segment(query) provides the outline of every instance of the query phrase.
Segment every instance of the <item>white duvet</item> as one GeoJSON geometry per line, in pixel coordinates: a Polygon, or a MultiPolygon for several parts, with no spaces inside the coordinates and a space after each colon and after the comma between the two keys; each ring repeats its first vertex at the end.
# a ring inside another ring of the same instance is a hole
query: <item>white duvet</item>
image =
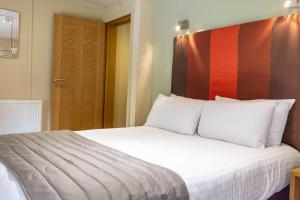
{"type": "MultiPolygon", "coordinates": [[[[133,128],[79,131],[77,133],[89,139],[116,149],[148,162],[162,166],[172,170],[182,177],[186,184],[190,195],[190,200],[264,200],[268,198],[285,187],[289,184],[289,174],[294,167],[300,166],[300,157],[299,152],[287,145],[263,149],[255,149],[220,141],[202,138],[198,136],[188,136],[149,127],[137,127],[133,128]]],[[[17,183],[14,176],[0,162],[0,200],[25,200],[24,196],[20,187],[17,183]]]]}

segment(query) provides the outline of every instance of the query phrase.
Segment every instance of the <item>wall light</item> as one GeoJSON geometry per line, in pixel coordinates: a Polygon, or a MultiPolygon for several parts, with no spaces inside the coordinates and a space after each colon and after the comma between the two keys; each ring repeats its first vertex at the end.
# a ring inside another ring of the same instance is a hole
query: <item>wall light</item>
{"type": "Polygon", "coordinates": [[[176,26],[175,27],[175,31],[179,32],[180,31],[188,30],[189,28],[189,20],[185,19],[187,20],[180,20],[176,26]]]}
{"type": "Polygon", "coordinates": [[[286,0],[284,4],[284,7],[287,8],[299,7],[300,5],[300,0],[286,0]]]}

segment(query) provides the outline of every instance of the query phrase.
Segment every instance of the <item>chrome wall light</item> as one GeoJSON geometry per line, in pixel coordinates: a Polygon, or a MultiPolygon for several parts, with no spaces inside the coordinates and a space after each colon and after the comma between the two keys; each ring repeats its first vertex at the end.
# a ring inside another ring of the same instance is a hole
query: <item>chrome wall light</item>
{"type": "Polygon", "coordinates": [[[184,34],[189,34],[189,32],[190,34],[189,29],[190,24],[189,26],[189,20],[185,19],[186,20],[179,20],[178,24],[175,26],[175,31],[177,32],[181,32],[179,31],[184,32],[186,33],[184,34]]]}

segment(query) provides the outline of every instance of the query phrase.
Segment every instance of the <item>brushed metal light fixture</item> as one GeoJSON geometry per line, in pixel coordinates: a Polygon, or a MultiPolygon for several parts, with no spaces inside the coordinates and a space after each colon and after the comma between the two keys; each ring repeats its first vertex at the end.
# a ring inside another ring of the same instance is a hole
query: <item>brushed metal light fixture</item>
{"type": "Polygon", "coordinates": [[[175,31],[179,32],[180,31],[184,31],[189,29],[189,20],[185,19],[186,20],[179,20],[178,24],[175,26],[175,31]]]}

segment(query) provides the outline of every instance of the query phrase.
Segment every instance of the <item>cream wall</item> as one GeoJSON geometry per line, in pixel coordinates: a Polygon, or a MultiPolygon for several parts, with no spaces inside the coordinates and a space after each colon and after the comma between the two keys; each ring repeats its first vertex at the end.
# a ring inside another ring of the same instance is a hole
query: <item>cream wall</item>
{"type": "Polygon", "coordinates": [[[141,5],[140,25],[139,48],[137,75],[136,89],[137,93],[136,100],[136,119],[135,124],[139,126],[144,124],[148,115],[149,111],[151,107],[152,76],[153,68],[153,33],[154,29],[153,25],[153,0],[142,0],[141,5]]]}
{"type": "Polygon", "coordinates": [[[115,83],[114,116],[114,127],[117,128],[122,127],[126,127],[126,120],[127,104],[128,82],[129,66],[129,62],[130,54],[129,56],[130,44],[130,23],[126,23],[128,24],[121,25],[117,27],[117,40],[116,65],[115,83]]]}
{"type": "Polygon", "coordinates": [[[0,49],[3,50],[7,51],[7,50],[11,48],[11,39],[5,37],[1,38],[0,36],[0,49]]]}
{"type": "Polygon", "coordinates": [[[12,10],[21,12],[21,16],[20,49],[20,56],[16,59],[12,59],[0,58],[0,98],[9,99],[26,99],[30,98],[30,82],[29,78],[31,73],[30,71],[31,67],[31,43],[32,11],[32,4],[31,0],[0,0],[1,8],[4,8],[12,10]]]}
{"type": "Polygon", "coordinates": [[[217,1],[207,0],[154,0],[154,30],[155,28],[154,39],[155,47],[153,79],[153,84],[152,101],[156,98],[159,93],[170,94],[171,86],[171,78],[173,46],[173,38],[177,33],[173,30],[179,19],[189,19],[190,21],[191,31],[203,30],[235,24],[258,20],[286,14],[290,12],[290,11],[283,8],[284,0],[221,0],[217,1]]]}
{"type": "Polygon", "coordinates": [[[144,124],[146,118],[148,114],[149,110],[151,106],[152,82],[153,54],[153,16],[153,0],[136,0],[132,14],[132,30],[131,34],[132,38],[131,51],[131,66],[129,80],[130,78],[129,87],[128,105],[127,120],[128,118],[127,124],[131,126],[144,124]]]}
{"type": "Polygon", "coordinates": [[[117,3],[108,7],[106,7],[100,8],[101,13],[103,13],[103,20],[106,22],[122,17],[127,15],[133,12],[134,6],[134,4],[135,0],[121,0],[120,3],[117,3]]]}
{"type": "Polygon", "coordinates": [[[20,47],[20,56],[16,59],[6,59],[0,58],[0,98],[11,99],[42,99],[44,102],[43,125],[43,129],[48,129],[50,120],[49,105],[50,107],[50,94],[51,74],[52,64],[51,66],[52,52],[52,33],[53,17],[54,13],[61,13],[78,16],[97,19],[101,19],[101,14],[98,7],[83,3],[77,0],[0,0],[1,8],[4,8],[21,12],[20,47]]]}

